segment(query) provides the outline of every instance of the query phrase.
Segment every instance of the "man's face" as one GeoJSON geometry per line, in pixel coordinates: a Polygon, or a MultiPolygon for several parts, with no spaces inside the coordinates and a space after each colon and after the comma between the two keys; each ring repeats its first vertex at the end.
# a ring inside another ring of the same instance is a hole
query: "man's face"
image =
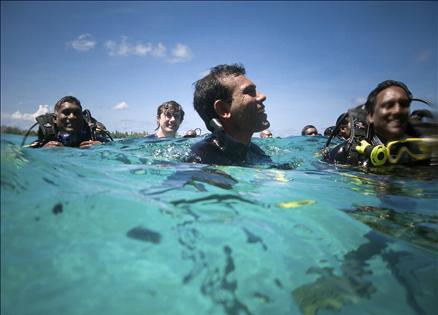
{"type": "Polygon", "coordinates": [[[67,102],[63,102],[60,106],[58,110],[55,114],[56,114],[56,119],[55,121],[57,126],[60,131],[68,133],[79,133],[82,129],[84,122],[83,114],[82,109],[78,104],[67,102]]]}
{"type": "Polygon", "coordinates": [[[159,127],[164,134],[175,134],[179,128],[179,127],[181,123],[181,115],[180,111],[176,111],[172,109],[168,109],[163,112],[162,112],[157,120],[159,127]]]}
{"type": "Polygon", "coordinates": [[[369,122],[374,124],[374,129],[377,135],[383,138],[382,140],[391,141],[401,139],[406,131],[409,114],[410,101],[405,91],[401,88],[397,86],[391,86],[378,93],[376,97],[376,103],[374,109],[374,113],[368,115],[369,122]]]}
{"type": "Polygon", "coordinates": [[[231,104],[229,109],[234,126],[238,130],[252,133],[261,131],[267,129],[270,125],[265,112],[265,107],[263,103],[266,99],[266,96],[258,92],[257,92],[255,84],[242,75],[237,76],[230,76],[223,79],[223,83],[231,89],[232,93],[232,97],[231,104]]]}
{"type": "Polygon", "coordinates": [[[317,130],[314,128],[309,128],[305,130],[305,136],[317,136],[318,134],[317,130]]]}
{"type": "Polygon", "coordinates": [[[345,139],[348,139],[350,137],[351,129],[351,124],[349,121],[347,124],[340,127],[338,134],[341,137],[345,139]]]}

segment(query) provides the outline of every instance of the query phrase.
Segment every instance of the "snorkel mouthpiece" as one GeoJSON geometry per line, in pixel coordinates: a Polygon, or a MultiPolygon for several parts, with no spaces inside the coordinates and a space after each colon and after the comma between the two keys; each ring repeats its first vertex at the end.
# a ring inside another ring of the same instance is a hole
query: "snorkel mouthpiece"
{"type": "Polygon", "coordinates": [[[366,141],[367,140],[361,140],[360,145],[356,146],[356,151],[359,153],[370,157],[371,163],[375,166],[381,166],[385,164],[388,158],[388,153],[387,148],[383,145],[381,145],[373,146],[366,141]]]}

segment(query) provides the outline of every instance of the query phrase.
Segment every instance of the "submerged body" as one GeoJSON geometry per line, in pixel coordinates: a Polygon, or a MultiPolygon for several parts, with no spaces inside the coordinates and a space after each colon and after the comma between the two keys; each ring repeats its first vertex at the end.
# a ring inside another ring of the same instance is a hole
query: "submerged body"
{"type": "Polygon", "coordinates": [[[320,161],[314,154],[324,143],[323,137],[298,137],[253,140],[275,162],[296,161],[298,165],[294,170],[267,169],[256,165],[249,167],[191,164],[181,161],[197,139],[169,139],[165,141],[150,141],[143,138],[120,140],[93,150],[78,150],[66,147],[60,150],[34,150],[20,147],[20,138],[2,134],[1,210],[2,314],[133,314],[253,314],[308,314],[329,313],[336,309],[345,314],[391,314],[406,315],[431,314],[436,310],[438,220],[436,213],[438,173],[434,176],[429,169],[419,176],[418,168],[407,168],[384,176],[336,168],[320,161]]]}

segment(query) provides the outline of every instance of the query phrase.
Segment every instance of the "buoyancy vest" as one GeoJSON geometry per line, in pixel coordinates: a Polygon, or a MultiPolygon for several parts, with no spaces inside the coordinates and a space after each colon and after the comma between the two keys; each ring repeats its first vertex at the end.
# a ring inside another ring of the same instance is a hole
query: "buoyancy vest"
{"type": "Polygon", "coordinates": [[[37,122],[32,126],[31,126],[22,141],[22,145],[24,145],[26,139],[32,129],[37,125],[39,125],[38,132],[38,139],[28,146],[35,148],[41,147],[50,141],[58,141],[62,143],[66,146],[78,146],[82,141],[91,140],[106,142],[113,140],[111,136],[104,125],[93,118],[89,110],[85,109],[83,112],[83,116],[85,124],[82,130],[77,134],[66,134],[60,133],[56,125],[55,120],[56,117],[54,113],[49,113],[41,115],[35,118],[37,122]]]}

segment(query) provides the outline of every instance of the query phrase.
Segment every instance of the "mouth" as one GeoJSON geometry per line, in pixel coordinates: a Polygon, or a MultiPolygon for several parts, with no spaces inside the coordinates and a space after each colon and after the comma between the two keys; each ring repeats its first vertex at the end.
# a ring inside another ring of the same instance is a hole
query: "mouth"
{"type": "Polygon", "coordinates": [[[264,118],[265,119],[267,119],[267,115],[264,109],[260,111],[259,110],[258,115],[264,118]]]}
{"type": "Polygon", "coordinates": [[[391,120],[387,123],[392,127],[397,128],[403,128],[405,126],[405,122],[401,120],[397,120],[399,119],[395,120],[391,120]]]}

